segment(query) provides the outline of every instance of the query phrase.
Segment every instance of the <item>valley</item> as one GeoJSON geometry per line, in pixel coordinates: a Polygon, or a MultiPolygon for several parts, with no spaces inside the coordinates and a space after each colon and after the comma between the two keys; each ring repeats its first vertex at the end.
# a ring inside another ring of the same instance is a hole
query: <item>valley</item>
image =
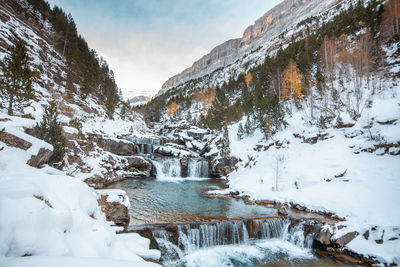
{"type": "Polygon", "coordinates": [[[42,0],[4,0],[0,4],[0,218],[0,266],[240,266],[398,266],[400,262],[400,214],[398,210],[400,186],[400,32],[399,5],[397,0],[283,1],[247,27],[241,38],[229,40],[217,46],[187,69],[167,80],[157,94],[151,98],[143,96],[125,99],[106,60],[90,47],[78,30],[72,15],[42,0]]]}

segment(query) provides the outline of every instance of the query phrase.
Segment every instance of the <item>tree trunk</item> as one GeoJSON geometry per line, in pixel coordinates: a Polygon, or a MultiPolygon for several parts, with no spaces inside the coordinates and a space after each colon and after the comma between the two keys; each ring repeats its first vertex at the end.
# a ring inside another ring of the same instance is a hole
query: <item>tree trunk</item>
{"type": "Polygon", "coordinates": [[[8,115],[12,116],[13,114],[13,106],[14,98],[14,94],[11,94],[10,97],[9,102],[8,115]]]}

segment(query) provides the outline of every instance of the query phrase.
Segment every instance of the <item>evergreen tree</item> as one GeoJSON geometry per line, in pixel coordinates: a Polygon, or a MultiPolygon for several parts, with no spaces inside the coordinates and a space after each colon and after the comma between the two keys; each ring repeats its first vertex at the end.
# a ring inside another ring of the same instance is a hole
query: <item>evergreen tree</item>
{"type": "Polygon", "coordinates": [[[229,134],[227,126],[225,124],[223,131],[223,136],[222,141],[221,139],[222,145],[221,156],[224,157],[229,157],[231,153],[230,148],[229,134]]]}
{"type": "Polygon", "coordinates": [[[237,135],[239,140],[242,140],[244,136],[245,132],[243,127],[242,124],[243,123],[239,123],[238,131],[237,135]]]}
{"type": "Polygon", "coordinates": [[[53,154],[49,161],[49,164],[57,168],[61,169],[64,164],[63,160],[65,152],[65,139],[62,133],[62,128],[61,124],[58,120],[58,113],[55,102],[51,101],[46,108],[41,122],[35,126],[37,137],[53,145],[53,154]]]}
{"type": "Polygon", "coordinates": [[[72,99],[73,98],[73,94],[76,93],[76,88],[75,88],[73,80],[74,80],[73,73],[70,71],[67,72],[66,80],[66,84],[65,88],[67,89],[67,94],[68,98],[72,99]]]}
{"type": "Polygon", "coordinates": [[[26,51],[25,44],[21,41],[16,41],[12,49],[10,54],[4,58],[3,63],[1,68],[3,73],[0,79],[0,84],[1,88],[0,92],[1,96],[8,99],[8,105],[9,103],[8,112],[9,115],[13,115],[13,109],[15,102],[22,104],[26,104],[28,101],[34,97],[34,91],[32,87],[32,76],[31,71],[29,67],[29,58],[26,51]]]}
{"type": "Polygon", "coordinates": [[[244,127],[244,131],[247,137],[248,136],[249,136],[253,134],[253,127],[250,116],[247,116],[247,119],[244,127]]]}

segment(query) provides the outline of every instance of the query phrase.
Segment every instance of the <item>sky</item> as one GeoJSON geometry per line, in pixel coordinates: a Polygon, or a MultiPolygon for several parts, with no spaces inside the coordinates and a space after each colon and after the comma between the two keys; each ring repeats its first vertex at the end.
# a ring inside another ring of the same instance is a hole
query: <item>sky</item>
{"type": "Polygon", "coordinates": [[[283,0],[253,0],[249,1],[237,0],[48,0],[49,4],[60,6],[66,13],[71,13],[77,25],[78,31],[86,40],[91,48],[95,49],[108,63],[110,67],[114,72],[116,81],[126,99],[138,95],[152,96],[160,90],[162,85],[167,79],[189,67],[197,60],[209,52],[216,46],[230,39],[241,37],[245,29],[270,9],[283,0]]]}

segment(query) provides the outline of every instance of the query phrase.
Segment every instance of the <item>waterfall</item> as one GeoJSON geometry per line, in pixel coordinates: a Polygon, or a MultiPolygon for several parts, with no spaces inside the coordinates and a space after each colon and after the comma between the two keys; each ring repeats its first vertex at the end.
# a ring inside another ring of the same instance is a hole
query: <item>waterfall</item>
{"type": "Polygon", "coordinates": [[[154,146],[157,146],[162,144],[162,141],[158,139],[154,139],[142,137],[127,137],[126,139],[134,143],[138,146],[139,149],[137,150],[143,155],[148,155],[154,152],[154,146]]]}
{"type": "Polygon", "coordinates": [[[194,178],[195,177],[201,177],[205,178],[209,177],[209,172],[208,161],[207,161],[203,159],[196,159],[190,158],[188,164],[188,177],[194,178]]]}
{"type": "Polygon", "coordinates": [[[277,218],[275,219],[230,221],[217,222],[209,224],[193,224],[179,225],[175,234],[167,231],[159,230],[153,232],[153,236],[158,244],[162,255],[162,260],[165,262],[177,261],[184,258],[187,255],[201,249],[227,245],[251,245],[258,240],[280,240],[289,242],[297,247],[304,249],[312,249],[313,234],[305,235],[304,228],[304,222],[290,228],[291,220],[277,218]]]}
{"type": "Polygon", "coordinates": [[[291,228],[292,229],[287,229],[285,233],[285,239],[299,247],[309,249],[311,249],[313,244],[313,234],[311,233],[305,235],[304,226],[304,222],[302,222],[297,225],[291,228]]]}
{"type": "Polygon", "coordinates": [[[156,170],[157,176],[158,179],[173,177],[181,177],[181,166],[180,162],[178,158],[162,158],[164,159],[153,160],[152,162],[156,170]]]}

